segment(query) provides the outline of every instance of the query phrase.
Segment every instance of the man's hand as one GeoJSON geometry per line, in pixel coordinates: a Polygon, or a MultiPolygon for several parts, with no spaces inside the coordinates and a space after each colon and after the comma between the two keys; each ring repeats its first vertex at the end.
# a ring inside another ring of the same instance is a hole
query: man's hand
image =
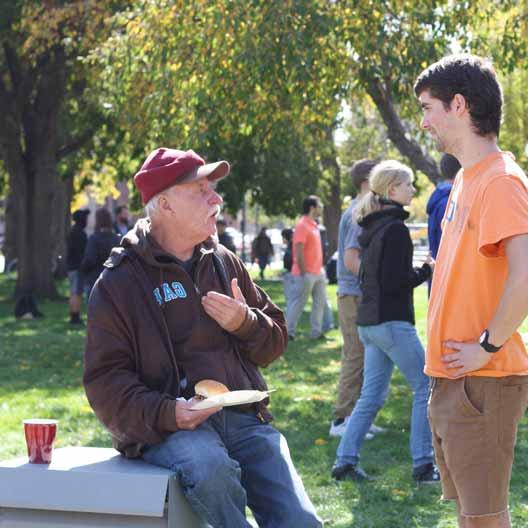
{"type": "Polygon", "coordinates": [[[221,410],[221,407],[216,407],[200,410],[190,410],[190,408],[197,402],[192,399],[188,401],[180,400],[176,401],[175,415],[177,428],[183,430],[193,430],[206,420],[213,414],[221,410]]]}
{"type": "Polygon", "coordinates": [[[448,348],[456,350],[456,352],[442,357],[442,361],[446,364],[446,368],[450,370],[453,377],[458,378],[463,376],[470,372],[477,370],[486,365],[491,359],[492,355],[483,349],[478,342],[473,342],[467,343],[451,341],[447,341],[443,344],[448,348]]]}
{"type": "Polygon", "coordinates": [[[238,285],[237,278],[232,278],[231,285],[233,298],[217,292],[208,292],[206,296],[202,297],[202,304],[207,314],[211,317],[224,329],[229,332],[236,331],[244,322],[248,308],[244,297],[238,285]]]}
{"type": "Polygon", "coordinates": [[[435,263],[435,261],[432,256],[430,252],[429,252],[425,261],[425,264],[428,264],[430,267],[432,272],[434,271],[435,263]]]}

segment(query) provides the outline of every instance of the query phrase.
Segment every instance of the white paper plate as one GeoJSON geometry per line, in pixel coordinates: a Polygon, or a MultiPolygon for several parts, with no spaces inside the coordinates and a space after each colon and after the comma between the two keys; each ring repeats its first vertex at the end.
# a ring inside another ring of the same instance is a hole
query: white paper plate
{"type": "Polygon", "coordinates": [[[192,410],[201,410],[219,406],[222,407],[239,405],[258,402],[268,397],[268,394],[274,391],[242,390],[237,391],[232,391],[199,401],[190,408],[192,410]]]}

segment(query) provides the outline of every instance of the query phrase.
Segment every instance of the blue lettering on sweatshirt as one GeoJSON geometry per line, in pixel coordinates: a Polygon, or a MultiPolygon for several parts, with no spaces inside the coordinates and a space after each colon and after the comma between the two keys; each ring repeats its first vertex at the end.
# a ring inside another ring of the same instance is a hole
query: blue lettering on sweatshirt
{"type": "Polygon", "coordinates": [[[154,289],[153,292],[155,298],[159,305],[181,298],[182,299],[187,297],[187,293],[183,285],[179,282],[176,281],[171,284],[164,282],[161,286],[154,289]]]}

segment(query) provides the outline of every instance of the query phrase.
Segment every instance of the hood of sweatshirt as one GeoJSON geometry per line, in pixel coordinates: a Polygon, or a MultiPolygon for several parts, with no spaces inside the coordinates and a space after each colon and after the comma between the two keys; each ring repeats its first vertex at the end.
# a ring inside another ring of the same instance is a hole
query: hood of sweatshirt
{"type": "Polygon", "coordinates": [[[403,207],[399,205],[395,205],[372,213],[364,217],[358,224],[362,227],[362,231],[359,237],[359,242],[362,247],[367,247],[377,232],[387,224],[399,220],[404,221],[409,217],[409,213],[403,209],[403,207]]]}
{"type": "Polygon", "coordinates": [[[428,215],[431,215],[434,210],[440,202],[444,202],[448,197],[451,191],[452,187],[452,183],[446,182],[441,182],[433,192],[430,197],[428,201],[426,211],[428,215]]]}
{"type": "MultiPolygon", "coordinates": [[[[118,266],[123,258],[129,254],[133,254],[149,265],[160,268],[160,270],[173,268],[175,263],[182,264],[178,258],[164,250],[153,237],[151,233],[151,222],[149,218],[141,218],[136,223],[134,227],[122,238],[120,247],[113,249],[111,254],[104,267],[112,268],[118,266]]],[[[200,260],[205,255],[214,252],[217,245],[217,241],[215,237],[210,237],[196,247],[192,259],[200,260]]]]}

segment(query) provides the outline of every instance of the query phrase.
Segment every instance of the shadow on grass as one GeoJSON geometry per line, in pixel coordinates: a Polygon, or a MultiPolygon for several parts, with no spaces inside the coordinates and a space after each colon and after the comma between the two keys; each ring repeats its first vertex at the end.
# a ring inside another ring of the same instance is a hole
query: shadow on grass
{"type": "Polygon", "coordinates": [[[54,390],[79,386],[82,378],[82,360],[85,335],[84,328],[71,326],[68,321],[68,306],[66,302],[43,302],[40,306],[45,315],[43,319],[27,320],[16,320],[12,314],[12,302],[6,298],[4,281],[0,305],[0,333],[2,337],[0,344],[0,386],[2,391],[20,391],[35,388],[54,390]]]}

